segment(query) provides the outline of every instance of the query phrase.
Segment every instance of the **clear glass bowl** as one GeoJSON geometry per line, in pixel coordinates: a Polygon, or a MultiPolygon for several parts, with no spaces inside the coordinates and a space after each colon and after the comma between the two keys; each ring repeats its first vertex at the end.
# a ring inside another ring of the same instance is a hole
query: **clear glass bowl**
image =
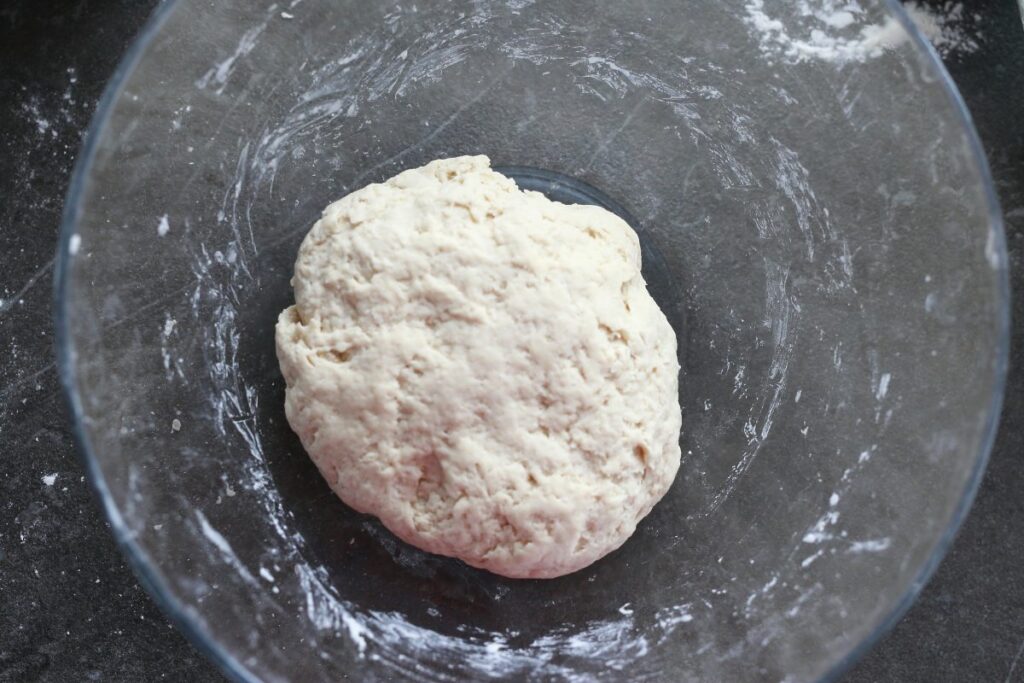
{"type": "Polygon", "coordinates": [[[995,432],[1006,364],[1008,300],[1004,239],[991,179],[967,114],[941,65],[895,4],[878,3],[848,17],[778,0],[615,3],[556,0],[299,1],[269,6],[236,1],[180,0],[161,5],[103,97],[70,190],[60,250],[57,317],[60,366],[82,451],[114,530],[144,584],[182,630],[238,680],[782,680],[833,679],[904,611],[933,570],[970,504],[995,432]],[[684,462],[673,490],[623,548],[582,572],[552,581],[509,581],[409,548],[335,499],[287,427],[272,334],[275,317],[290,301],[289,278],[298,243],[326,204],[352,190],[437,157],[483,152],[527,183],[569,178],[552,189],[611,204],[631,217],[643,239],[646,277],[680,337],[684,462]],[[873,25],[887,27],[889,43],[867,51],[859,41],[873,25]]]}

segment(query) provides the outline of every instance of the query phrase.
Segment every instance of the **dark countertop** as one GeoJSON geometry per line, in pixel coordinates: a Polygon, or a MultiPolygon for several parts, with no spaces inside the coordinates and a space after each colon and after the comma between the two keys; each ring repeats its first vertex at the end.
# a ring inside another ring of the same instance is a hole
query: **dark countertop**
{"type": "MultiPolygon", "coordinates": [[[[73,446],[53,361],[51,300],[54,251],[63,198],[80,141],[104,85],[130,41],[157,2],[153,0],[81,0],[61,3],[6,0],[0,9],[0,253],[4,256],[0,270],[0,451],[0,681],[64,681],[223,680],[217,670],[173,630],[127,569],[87,483],[73,446]]],[[[1024,420],[1024,364],[1019,354],[1024,334],[1024,299],[1014,300],[1014,350],[1000,433],[976,502],[949,555],[904,619],[843,680],[849,683],[889,681],[1024,681],[1024,420]]],[[[1020,261],[1024,250],[1024,37],[1015,0],[964,0],[966,10],[980,14],[978,50],[948,58],[947,64],[972,112],[990,160],[1006,218],[1014,290],[1024,287],[1020,261]]]]}

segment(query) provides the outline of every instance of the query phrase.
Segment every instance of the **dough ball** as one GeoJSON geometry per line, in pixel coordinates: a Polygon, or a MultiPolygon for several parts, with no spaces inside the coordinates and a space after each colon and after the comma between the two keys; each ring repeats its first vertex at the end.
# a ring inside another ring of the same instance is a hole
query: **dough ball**
{"type": "Polygon", "coordinates": [[[513,181],[491,170],[486,156],[439,160],[355,192],[328,206],[301,245],[293,279],[296,303],[281,313],[276,328],[277,352],[287,386],[286,417],[330,486],[349,507],[377,516],[388,529],[408,543],[508,577],[555,577],[579,570],[619,547],[669,488],[680,463],[676,336],[641,279],[638,236],[624,221],[600,207],[556,204],[539,193],[520,191],[513,181]]]}

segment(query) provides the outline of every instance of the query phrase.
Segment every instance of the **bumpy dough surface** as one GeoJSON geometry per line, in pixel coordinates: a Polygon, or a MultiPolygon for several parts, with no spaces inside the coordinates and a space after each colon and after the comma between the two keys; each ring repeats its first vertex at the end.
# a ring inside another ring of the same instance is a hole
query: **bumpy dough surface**
{"type": "Polygon", "coordinates": [[[680,464],[676,336],[641,279],[638,236],[625,222],[602,208],[555,203],[538,193],[520,191],[513,181],[491,170],[486,156],[442,159],[355,192],[328,206],[301,245],[293,280],[296,304],[281,313],[276,328],[277,352],[287,387],[286,412],[290,424],[335,492],[353,509],[377,516],[396,535],[417,547],[510,577],[553,577],[579,570],[622,545],[669,487],[680,464]]]}

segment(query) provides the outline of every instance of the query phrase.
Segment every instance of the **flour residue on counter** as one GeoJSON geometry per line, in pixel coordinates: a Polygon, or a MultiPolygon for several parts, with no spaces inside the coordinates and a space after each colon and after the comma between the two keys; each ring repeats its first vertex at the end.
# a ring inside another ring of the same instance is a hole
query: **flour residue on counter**
{"type": "MultiPolygon", "coordinates": [[[[891,15],[879,21],[869,13],[869,7],[861,0],[802,0],[796,4],[783,0],[750,0],[745,6],[747,24],[757,38],[763,53],[768,57],[792,63],[816,60],[838,63],[862,62],[896,49],[910,40],[910,36],[896,17],[891,15]]],[[[966,11],[962,2],[948,1],[934,8],[917,2],[906,2],[904,7],[912,21],[943,58],[974,52],[979,46],[982,36],[976,27],[980,19],[979,15],[966,11]]]]}

